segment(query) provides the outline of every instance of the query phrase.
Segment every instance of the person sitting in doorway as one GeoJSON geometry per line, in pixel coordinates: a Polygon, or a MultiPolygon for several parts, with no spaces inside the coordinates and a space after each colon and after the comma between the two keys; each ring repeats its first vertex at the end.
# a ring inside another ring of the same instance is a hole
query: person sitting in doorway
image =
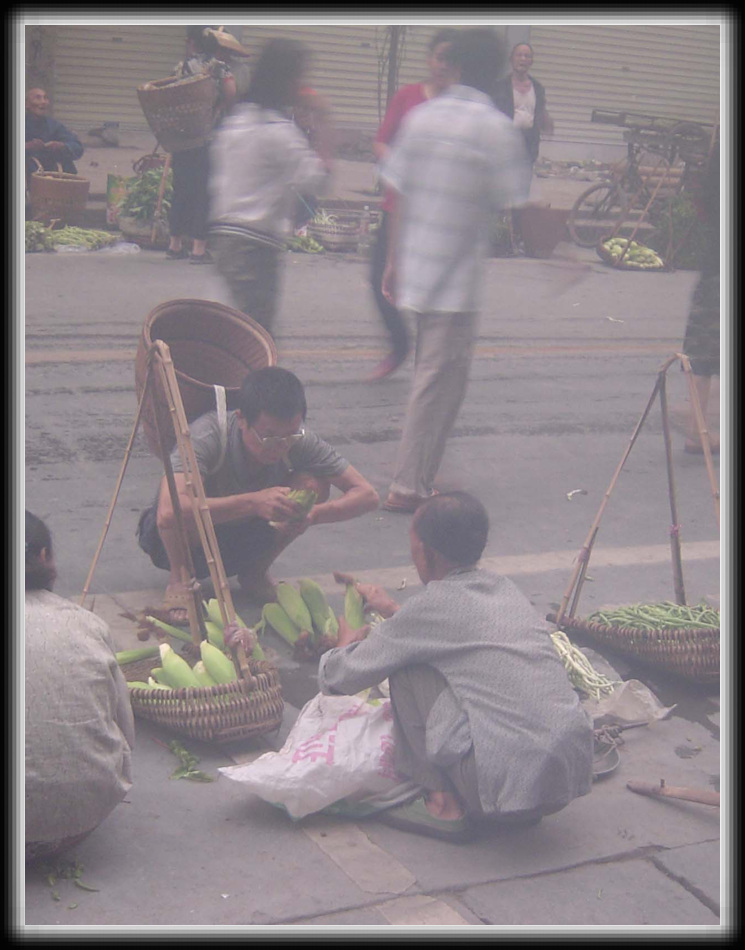
{"type": "Polygon", "coordinates": [[[593,725],[569,680],[544,623],[523,593],[509,580],[478,567],[488,536],[489,518],[481,502],[466,492],[449,492],[428,499],[416,510],[410,530],[411,556],[424,587],[400,607],[384,590],[373,585],[355,584],[367,605],[386,619],[372,628],[351,629],[342,616],[337,646],[321,656],[318,676],[321,693],[352,695],[388,680],[395,727],[395,769],[421,786],[424,797],[380,813],[377,818],[400,829],[455,841],[468,839],[480,821],[509,825],[534,823],[591,791],[593,764],[593,725]]]}
{"type": "Polygon", "coordinates": [[[78,137],[63,124],[50,115],[51,102],[45,90],[39,87],[28,89],[26,97],[25,130],[25,155],[26,179],[28,184],[31,174],[39,170],[39,166],[46,171],[61,171],[70,174],[77,174],[76,162],[83,154],[84,148],[78,137]]]}
{"type": "MultiPolygon", "coordinates": [[[[304,388],[297,376],[285,369],[273,366],[249,373],[241,387],[237,409],[227,413],[226,431],[221,432],[218,412],[209,412],[190,423],[191,439],[226,575],[237,576],[240,587],[261,605],[274,599],[277,590],[266,572],[283,548],[312,526],[347,520],[377,508],[378,496],[371,484],[328,444],[304,426],[307,410],[304,388]],[[317,502],[304,519],[295,522],[300,509],[288,496],[291,489],[311,489],[317,493],[317,502]],[[341,490],[341,497],[330,499],[331,487],[341,490]]],[[[171,623],[185,623],[189,596],[181,576],[185,561],[167,481],[164,476],[153,505],[142,513],[138,527],[139,544],[156,566],[171,572],[163,604],[171,623]]],[[[170,455],[196,576],[204,579],[209,573],[185,480],[178,448],[170,455]]]]}

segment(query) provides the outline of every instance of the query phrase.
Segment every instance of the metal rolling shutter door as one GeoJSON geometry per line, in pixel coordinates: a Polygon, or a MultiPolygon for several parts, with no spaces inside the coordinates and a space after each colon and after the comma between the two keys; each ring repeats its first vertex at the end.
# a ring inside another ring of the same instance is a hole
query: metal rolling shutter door
{"type": "MultiPolygon", "coordinates": [[[[379,62],[384,46],[385,25],[368,24],[351,26],[335,25],[324,26],[254,25],[242,27],[241,42],[254,53],[258,53],[264,43],[271,37],[282,36],[299,40],[311,48],[313,55],[308,83],[329,99],[338,126],[374,131],[382,118],[379,110],[385,111],[385,98],[387,83],[386,67],[379,62]]],[[[426,57],[427,45],[438,26],[410,25],[405,32],[398,78],[399,86],[418,81],[426,75],[426,57]]]]}
{"type": "Polygon", "coordinates": [[[56,92],[54,106],[55,117],[82,134],[106,121],[119,121],[121,129],[140,131],[149,129],[135,91],[139,84],[171,75],[177,62],[184,58],[185,26],[93,26],[82,25],[55,27],[55,78],[56,92]]]}
{"type": "Polygon", "coordinates": [[[710,123],[718,121],[720,32],[719,26],[650,24],[631,26],[572,25],[562,26],[535,25],[530,28],[530,41],[535,53],[533,75],[546,86],[549,109],[556,123],[555,135],[545,140],[541,153],[558,158],[593,157],[605,147],[624,147],[620,128],[590,123],[592,109],[597,108],[645,113],[710,123]]]}

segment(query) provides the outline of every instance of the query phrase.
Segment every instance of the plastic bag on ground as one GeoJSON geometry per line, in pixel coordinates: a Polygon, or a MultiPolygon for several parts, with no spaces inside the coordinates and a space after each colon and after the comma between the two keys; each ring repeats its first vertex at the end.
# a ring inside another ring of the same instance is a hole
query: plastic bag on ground
{"type": "Polygon", "coordinates": [[[373,704],[358,696],[330,696],[319,694],[304,705],[280,752],[268,752],[249,764],[223,767],[218,769],[224,776],[238,782],[265,801],[284,808],[294,820],[343,802],[334,813],[359,816],[392,806],[415,796],[419,787],[397,774],[393,766],[394,741],[393,732],[393,714],[389,699],[382,699],[373,704]]]}

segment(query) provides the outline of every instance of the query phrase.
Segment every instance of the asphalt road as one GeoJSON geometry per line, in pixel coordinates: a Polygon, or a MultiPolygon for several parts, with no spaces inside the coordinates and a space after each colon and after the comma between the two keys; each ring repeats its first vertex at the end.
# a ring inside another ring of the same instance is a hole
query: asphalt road
{"type": "MultiPolygon", "coordinates": [[[[43,878],[31,878],[26,889],[28,920],[36,923],[157,924],[440,924],[571,923],[715,925],[719,908],[718,818],[694,805],[668,809],[627,792],[623,776],[666,776],[671,784],[719,788],[719,699],[717,689],[690,686],[613,659],[618,674],[642,679],[674,714],[651,730],[634,730],[625,746],[625,772],[558,816],[533,840],[486,841],[455,851],[369,823],[364,828],[313,821],[298,830],[273,808],[224,781],[212,786],[209,816],[197,788],[163,790],[170,754],[155,742],[149,723],[138,723],[138,781],[131,797],[79,853],[98,890],[89,901],[53,903],[43,878]]],[[[514,578],[542,614],[556,608],[665,359],[680,348],[695,273],[613,273],[590,252],[561,244],[552,260],[496,259],[488,262],[485,302],[471,383],[440,473],[439,488],[463,487],[483,498],[492,519],[485,565],[514,578]]],[[[211,268],[165,261],[159,252],[26,255],[25,293],[25,506],[46,520],[54,535],[59,572],[56,592],[76,599],[84,587],[123,464],[135,417],[134,359],[146,315],[165,299],[218,297],[211,268]]],[[[366,263],[352,256],[289,255],[276,340],[281,362],[304,379],[310,409],[307,423],[365,473],[382,495],[387,489],[406,405],[411,364],[380,384],[363,381],[384,351],[383,331],[368,287],[366,263]]],[[[671,517],[659,405],[654,406],[607,502],[583,588],[580,615],[604,605],[672,599],[671,517]]],[[[342,594],[333,591],[330,572],[340,568],[385,585],[402,601],[418,587],[408,551],[408,517],[379,510],[355,521],[311,529],[276,562],[276,578],[319,577],[339,610],[342,594]]],[[[90,588],[121,649],[135,644],[133,625],[121,620],[119,605],[140,607],[160,594],[166,579],[137,547],[134,535],[138,514],[153,496],[162,469],[138,434],[90,588]]],[[[721,583],[714,502],[702,459],[682,453],[682,436],[676,431],[672,450],[687,602],[718,601],[721,583]]],[[[317,691],[313,665],[294,662],[278,639],[267,637],[281,675],[290,729],[293,714],[317,691]]],[[[684,376],[675,366],[667,376],[675,421],[685,398],[684,376]]],[[[199,752],[208,771],[225,762],[225,753],[206,747],[199,752]]],[[[250,624],[259,616],[235,592],[235,606],[250,624]]]]}

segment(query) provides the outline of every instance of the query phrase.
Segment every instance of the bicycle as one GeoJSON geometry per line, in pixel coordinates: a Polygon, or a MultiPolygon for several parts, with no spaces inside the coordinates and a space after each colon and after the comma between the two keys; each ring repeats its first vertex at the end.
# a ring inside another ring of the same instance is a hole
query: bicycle
{"type": "Polygon", "coordinates": [[[651,227],[660,227],[672,186],[674,195],[686,188],[708,149],[708,132],[692,123],[681,123],[668,130],[634,130],[626,133],[627,147],[627,158],[614,168],[612,181],[594,184],[578,197],[570,213],[567,223],[569,233],[575,243],[583,247],[592,247],[618,233],[634,211],[648,217],[651,227]],[[642,163],[649,154],[656,163],[650,168],[642,163]],[[683,169],[674,167],[681,161],[683,169]],[[663,194],[661,185],[667,185],[663,194]]]}

